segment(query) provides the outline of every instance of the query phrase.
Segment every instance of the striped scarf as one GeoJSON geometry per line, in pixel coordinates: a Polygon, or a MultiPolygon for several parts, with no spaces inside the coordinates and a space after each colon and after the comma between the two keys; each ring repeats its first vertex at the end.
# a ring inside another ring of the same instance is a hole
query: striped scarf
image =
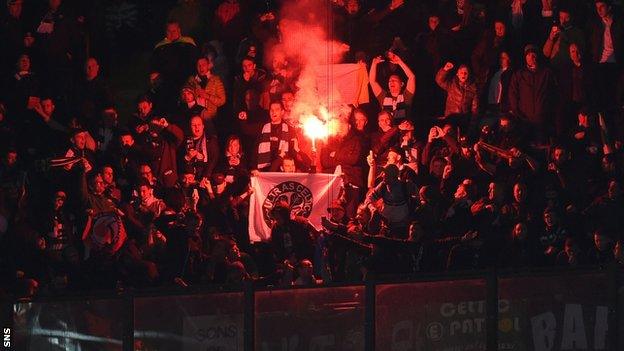
{"type": "Polygon", "coordinates": [[[258,154],[257,163],[258,161],[257,170],[263,170],[269,167],[274,157],[273,153],[278,154],[280,150],[287,152],[289,151],[289,137],[290,131],[287,123],[281,123],[281,132],[276,136],[271,136],[271,123],[266,123],[263,127],[261,132],[260,141],[258,145],[258,154]],[[278,138],[278,148],[275,150],[271,150],[272,138],[278,138]]]}
{"type": "Polygon", "coordinates": [[[403,119],[407,117],[407,105],[405,102],[405,98],[402,92],[395,98],[390,95],[385,96],[382,102],[382,109],[391,113],[393,120],[403,119]]]}

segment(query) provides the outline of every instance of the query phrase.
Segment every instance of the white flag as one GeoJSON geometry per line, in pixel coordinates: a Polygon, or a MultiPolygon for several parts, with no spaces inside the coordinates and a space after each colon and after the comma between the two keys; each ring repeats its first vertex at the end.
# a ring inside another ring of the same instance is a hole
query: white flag
{"type": "Polygon", "coordinates": [[[317,228],[321,228],[321,217],[327,215],[327,209],[333,200],[337,199],[342,185],[341,170],[338,166],[334,174],[323,174],[263,172],[256,176],[251,178],[251,185],[255,191],[250,198],[249,221],[249,234],[251,242],[269,241],[271,233],[271,211],[278,202],[286,202],[291,209],[292,215],[306,218],[317,228]]]}

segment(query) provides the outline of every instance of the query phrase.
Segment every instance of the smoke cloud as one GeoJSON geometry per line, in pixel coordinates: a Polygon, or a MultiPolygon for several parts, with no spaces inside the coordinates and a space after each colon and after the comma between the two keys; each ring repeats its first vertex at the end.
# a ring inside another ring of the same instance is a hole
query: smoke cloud
{"type": "Polygon", "coordinates": [[[330,38],[331,29],[333,25],[331,3],[323,0],[300,0],[286,2],[280,11],[279,33],[280,41],[268,50],[271,57],[278,55],[285,55],[290,62],[297,66],[300,73],[296,85],[297,89],[291,115],[296,119],[305,118],[312,115],[327,121],[338,115],[341,109],[337,105],[341,97],[331,92],[320,97],[316,79],[316,71],[321,70],[331,70],[331,64],[340,63],[349,49],[347,45],[330,38]]]}

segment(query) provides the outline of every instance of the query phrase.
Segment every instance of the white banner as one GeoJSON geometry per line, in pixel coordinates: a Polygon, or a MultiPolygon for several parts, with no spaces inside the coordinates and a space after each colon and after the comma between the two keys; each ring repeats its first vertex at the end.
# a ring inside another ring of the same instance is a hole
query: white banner
{"type": "Polygon", "coordinates": [[[251,178],[251,185],[255,191],[250,198],[249,221],[249,233],[251,242],[268,241],[271,234],[271,220],[270,213],[276,203],[285,202],[290,206],[292,215],[305,217],[317,228],[321,228],[321,216],[327,216],[327,209],[333,200],[337,199],[342,185],[341,170],[338,166],[334,174],[323,174],[262,172],[257,176],[251,178]]]}

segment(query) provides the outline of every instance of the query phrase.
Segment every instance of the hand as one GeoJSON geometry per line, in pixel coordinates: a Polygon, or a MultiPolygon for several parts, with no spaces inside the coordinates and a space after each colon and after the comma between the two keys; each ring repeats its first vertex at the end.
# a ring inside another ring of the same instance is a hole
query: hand
{"type": "Polygon", "coordinates": [[[403,5],[404,4],[404,0],[392,0],[389,8],[390,10],[394,10],[403,5]]]}
{"type": "Polygon", "coordinates": [[[328,155],[332,158],[334,158],[336,153],[337,152],[333,151],[328,155]]]}
{"type": "Polygon", "coordinates": [[[88,160],[83,158],[82,161],[83,167],[84,165],[85,173],[88,173],[91,169],[92,171],[92,165],[91,167],[90,163],[87,161],[88,160]]]}
{"type": "Polygon", "coordinates": [[[552,26],[549,36],[550,41],[551,40],[555,40],[559,34],[559,27],[557,26],[552,26]]]}
{"type": "Polygon", "coordinates": [[[399,124],[398,129],[404,131],[412,131],[414,130],[414,126],[407,120],[404,120],[399,124]]]}
{"type": "Polygon", "coordinates": [[[517,148],[513,147],[509,150],[511,154],[514,158],[520,158],[524,156],[523,153],[517,148]]]}
{"type": "Polygon", "coordinates": [[[160,77],[160,73],[158,72],[153,72],[149,74],[149,79],[152,84],[160,77]]]}
{"type": "Polygon", "coordinates": [[[449,179],[453,171],[453,167],[451,164],[447,164],[444,168],[443,172],[442,179],[449,179]]]}
{"type": "Polygon", "coordinates": [[[584,138],[585,137],[585,133],[584,131],[580,131],[580,132],[575,133],[574,136],[575,139],[580,140],[584,138]]]}
{"type": "Polygon", "coordinates": [[[212,186],[211,185],[210,181],[206,178],[204,178],[206,177],[202,178],[199,184],[200,188],[208,189],[212,186]]]}
{"type": "Polygon", "coordinates": [[[462,242],[469,241],[474,239],[478,237],[478,232],[476,231],[469,231],[463,235],[461,239],[462,242]]]}
{"type": "Polygon", "coordinates": [[[275,15],[271,12],[266,12],[268,13],[263,14],[260,16],[260,20],[263,22],[266,21],[270,21],[275,19],[275,15]]]}
{"type": "Polygon", "coordinates": [[[142,124],[135,127],[136,134],[140,134],[147,131],[149,128],[150,127],[146,124],[142,124]]]}
{"type": "Polygon", "coordinates": [[[446,63],[445,64],[443,68],[444,71],[450,71],[452,68],[453,70],[454,64],[450,62],[448,62],[446,63]]]}
{"type": "Polygon", "coordinates": [[[187,151],[186,157],[189,161],[197,157],[198,153],[199,152],[195,149],[191,149],[187,151]]]}
{"type": "Polygon", "coordinates": [[[297,138],[293,138],[292,140],[293,144],[293,150],[297,153],[301,152],[300,151],[299,145],[298,144],[298,140],[297,138]]]}
{"type": "Polygon", "coordinates": [[[376,162],[375,161],[375,160],[372,149],[367,156],[366,161],[367,159],[367,162],[370,167],[374,167],[376,162]]]}
{"type": "Polygon", "coordinates": [[[155,243],[159,243],[164,244],[168,241],[167,240],[166,238],[161,231],[157,230],[153,233],[153,239],[155,243]]]}
{"type": "Polygon", "coordinates": [[[388,53],[388,59],[389,59],[391,63],[398,64],[403,60],[397,55],[390,51],[388,53]]]}
{"type": "Polygon", "coordinates": [[[558,168],[556,164],[552,162],[548,164],[548,171],[555,172],[559,171],[558,170],[558,168]]]}
{"type": "Polygon", "coordinates": [[[372,65],[376,65],[384,61],[385,60],[381,57],[383,56],[378,56],[374,58],[373,57],[372,64],[372,65]]]}
{"type": "Polygon", "coordinates": [[[165,128],[169,125],[168,124],[167,120],[163,117],[159,118],[161,119],[156,119],[156,118],[151,121],[151,123],[155,125],[160,127],[165,128]]]}
{"type": "Polygon", "coordinates": [[[555,248],[552,246],[548,246],[544,252],[544,254],[549,255],[551,255],[555,253],[555,248]]]}
{"type": "Polygon", "coordinates": [[[259,176],[260,172],[256,169],[250,171],[250,175],[255,177],[258,176],[259,176]]]}
{"type": "Polygon", "coordinates": [[[439,138],[439,127],[435,126],[431,128],[428,137],[428,142],[431,143],[434,139],[439,138]]]}

